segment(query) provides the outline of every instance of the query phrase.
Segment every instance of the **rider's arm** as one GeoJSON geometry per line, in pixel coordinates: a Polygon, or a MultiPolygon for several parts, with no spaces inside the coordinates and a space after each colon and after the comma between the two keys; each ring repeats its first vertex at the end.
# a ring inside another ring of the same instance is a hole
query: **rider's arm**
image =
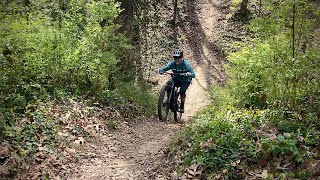
{"type": "Polygon", "coordinates": [[[171,69],[172,63],[172,61],[170,62],[164,67],[160,69],[161,72],[165,72],[171,69]]]}
{"type": "Polygon", "coordinates": [[[184,63],[186,64],[187,73],[188,72],[192,73],[191,74],[191,76],[189,77],[195,78],[195,73],[189,62],[184,63]]]}

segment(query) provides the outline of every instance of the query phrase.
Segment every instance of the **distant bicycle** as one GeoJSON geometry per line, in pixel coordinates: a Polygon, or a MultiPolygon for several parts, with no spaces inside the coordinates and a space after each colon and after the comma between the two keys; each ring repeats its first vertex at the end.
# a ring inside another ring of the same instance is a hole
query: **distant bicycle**
{"type": "Polygon", "coordinates": [[[180,104],[179,95],[180,88],[175,86],[173,79],[176,76],[186,76],[186,73],[170,73],[166,72],[163,74],[167,74],[171,76],[171,77],[162,87],[160,91],[160,93],[158,101],[158,116],[161,121],[166,121],[168,117],[169,111],[170,110],[172,111],[174,118],[176,122],[180,121],[182,116],[183,112],[179,111],[180,104]]]}

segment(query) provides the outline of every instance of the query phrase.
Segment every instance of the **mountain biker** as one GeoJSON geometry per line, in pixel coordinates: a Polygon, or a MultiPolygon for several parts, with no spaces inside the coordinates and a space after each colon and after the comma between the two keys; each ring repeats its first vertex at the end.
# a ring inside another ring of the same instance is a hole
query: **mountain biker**
{"type": "Polygon", "coordinates": [[[172,69],[173,73],[181,73],[181,75],[179,76],[175,76],[173,79],[176,87],[180,87],[181,104],[180,108],[180,112],[184,112],[184,107],[186,96],[186,91],[188,88],[192,80],[192,78],[195,78],[195,74],[190,64],[187,60],[183,58],[183,51],[180,49],[176,49],[172,55],[173,59],[164,67],[159,70],[159,73],[162,74],[167,71],[172,69]]]}

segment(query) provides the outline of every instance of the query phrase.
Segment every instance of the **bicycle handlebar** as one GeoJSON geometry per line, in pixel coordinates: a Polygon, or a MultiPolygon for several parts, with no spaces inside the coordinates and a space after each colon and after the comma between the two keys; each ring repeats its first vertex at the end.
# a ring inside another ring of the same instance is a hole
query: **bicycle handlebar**
{"type": "Polygon", "coordinates": [[[165,72],[161,74],[167,74],[171,76],[176,76],[174,75],[181,76],[187,76],[186,73],[175,73],[165,72]]]}

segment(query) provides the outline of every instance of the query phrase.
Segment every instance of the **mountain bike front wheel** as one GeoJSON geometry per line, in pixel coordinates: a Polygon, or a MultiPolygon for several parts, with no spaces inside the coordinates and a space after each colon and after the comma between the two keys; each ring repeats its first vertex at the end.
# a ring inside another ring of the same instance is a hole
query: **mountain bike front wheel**
{"type": "Polygon", "coordinates": [[[174,114],[174,120],[177,122],[181,120],[182,114],[181,112],[177,111],[175,111],[174,114]]]}
{"type": "Polygon", "coordinates": [[[161,121],[166,121],[167,119],[170,107],[170,98],[169,100],[170,95],[170,91],[168,91],[169,85],[166,84],[161,88],[159,97],[158,102],[158,116],[161,121]]]}

